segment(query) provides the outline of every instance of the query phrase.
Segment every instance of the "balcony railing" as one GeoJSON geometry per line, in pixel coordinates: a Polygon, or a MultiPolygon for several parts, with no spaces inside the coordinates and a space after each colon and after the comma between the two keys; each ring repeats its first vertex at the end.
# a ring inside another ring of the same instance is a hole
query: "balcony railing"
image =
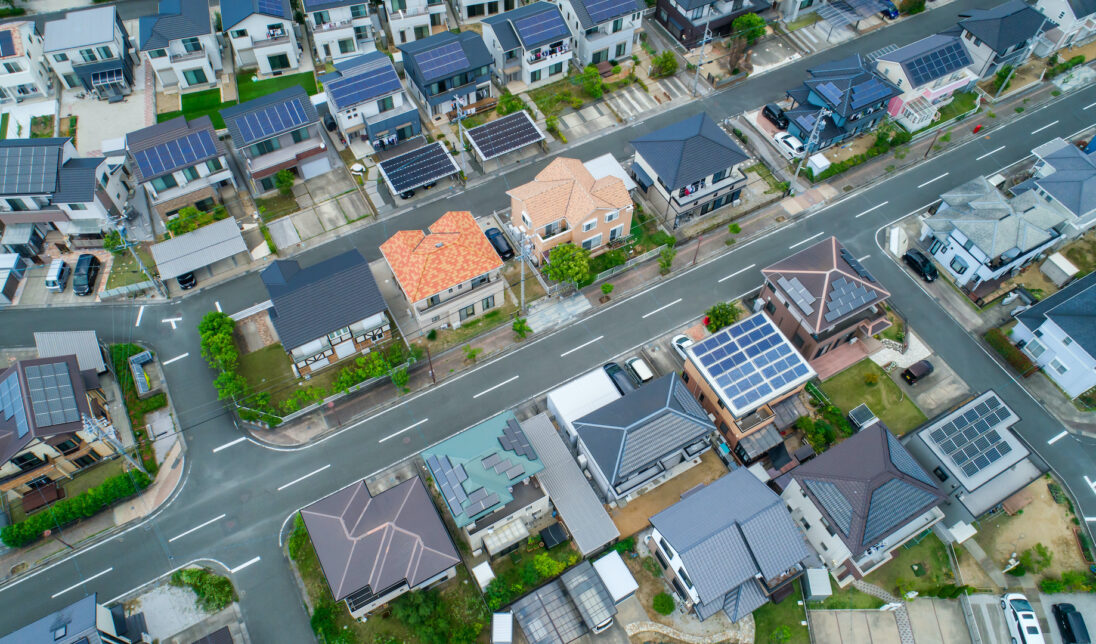
{"type": "Polygon", "coordinates": [[[564,56],[570,54],[571,50],[570,46],[565,44],[563,46],[547,52],[539,50],[535,52],[530,52],[527,57],[527,62],[531,64],[554,60],[564,56]]]}
{"type": "Polygon", "coordinates": [[[252,48],[260,48],[289,42],[290,38],[288,32],[268,32],[265,39],[253,41],[252,48]]]}
{"type": "Polygon", "coordinates": [[[353,19],[343,19],[345,20],[334,21],[325,23],[317,24],[314,31],[324,32],[337,30],[353,26],[353,19]]]}
{"type": "Polygon", "coordinates": [[[756,427],[772,418],[775,414],[766,404],[759,408],[739,421],[737,423],[740,432],[744,433],[756,427]]]}
{"type": "Polygon", "coordinates": [[[432,3],[426,7],[418,7],[391,12],[390,19],[394,19],[396,20],[408,18],[428,15],[431,13],[430,8],[432,6],[437,6],[441,5],[441,1],[436,3],[432,3]]]}
{"type": "Polygon", "coordinates": [[[169,60],[173,63],[181,62],[200,58],[205,56],[204,46],[200,45],[197,50],[189,51],[182,53],[174,53],[170,55],[169,60]]]}
{"type": "Polygon", "coordinates": [[[459,291],[455,291],[453,296],[446,299],[441,299],[436,303],[430,304],[429,299],[423,300],[416,305],[417,310],[422,314],[446,305],[450,305],[455,301],[473,292],[482,291],[483,288],[492,286],[497,283],[499,278],[494,278],[478,283],[471,283],[467,286],[462,286],[459,291]],[[425,307],[420,307],[418,304],[425,304],[425,307]]]}

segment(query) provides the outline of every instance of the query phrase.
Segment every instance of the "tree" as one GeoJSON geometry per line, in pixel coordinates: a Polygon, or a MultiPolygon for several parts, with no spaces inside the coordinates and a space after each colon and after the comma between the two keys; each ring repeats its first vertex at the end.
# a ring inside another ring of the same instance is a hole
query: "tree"
{"type": "Polygon", "coordinates": [[[178,236],[193,231],[199,226],[198,222],[203,213],[194,206],[188,206],[181,209],[176,216],[168,220],[165,225],[170,233],[174,236],[178,236]]]}
{"type": "Polygon", "coordinates": [[[901,0],[899,7],[902,13],[909,15],[913,15],[924,11],[926,3],[925,0],[901,0]]]}
{"type": "Polygon", "coordinates": [[[608,299],[609,296],[614,289],[614,285],[610,283],[603,283],[600,288],[604,296],[608,299]]]}
{"type": "Polygon", "coordinates": [[[577,285],[589,278],[589,251],[573,244],[560,244],[550,250],[548,263],[544,271],[549,278],[558,282],[569,282],[577,285]]]}
{"type": "Polygon", "coordinates": [[[295,176],[290,170],[286,169],[278,172],[275,176],[275,184],[280,194],[287,197],[292,195],[292,190],[295,180],[295,176]]]}
{"type": "Polygon", "coordinates": [[[475,363],[479,354],[483,352],[483,348],[475,348],[470,345],[465,345],[463,349],[464,351],[466,360],[475,363]]]}
{"type": "Polygon", "coordinates": [[[652,59],[652,66],[653,76],[658,77],[672,76],[677,73],[678,67],[678,61],[673,51],[668,49],[659,54],[655,55],[652,59]]]}
{"type": "Polygon", "coordinates": [[[398,391],[406,393],[408,390],[407,385],[409,380],[409,376],[406,368],[400,368],[402,369],[395,370],[390,373],[391,380],[397,389],[398,391]]]}
{"type": "Polygon", "coordinates": [[[597,67],[592,64],[586,67],[581,76],[583,91],[590,97],[594,99],[601,98],[604,92],[604,85],[597,67]]]}
{"type": "Polygon", "coordinates": [[[235,399],[244,396],[247,390],[247,383],[245,378],[239,374],[233,371],[223,371],[218,375],[214,381],[214,385],[218,392],[218,399],[235,399]]]}
{"type": "Polygon", "coordinates": [[[672,597],[668,593],[662,592],[654,596],[652,603],[654,610],[663,615],[669,615],[674,611],[675,603],[672,597]]]}
{"type": "Polygon", "coordinates": [[[736,322],[741,312],[734,303],[728,302],[721,302],[716,304],[706,311],[706,328],[713,333],[736,322]]]}
{"type": "Polygon", "coordinates": [[[660,270],[660,274],[665,275],[669,274],[672,268],[672,263],[676,255],[677,250],[673,247],[668,247],[661,250],[658,262],[660,270]]]}
{"type": "Polygon", "coordinates": [[[540,574],[542,579],[547,579],[555,577],[562,573],[566,567],[565,563],[556,560],[546,553],[543,552],[536,555],[533,560],[533,564],[536,571],[540,574]]]}
{"type": "Polygon", "coordinates": [[[1011,84],[1011,80],[1009,77],[1014,67],[1010,65],[1006,65],[998,69],[993,82],[995,91],[1000,92],[1007,90],[1011,84]]]}
{"type": "Polygon", "coordinates": [[[735,19],[732,24],[732,29],[735,34],[740,37],[745,38],[747,44],[751,45],[764,35],[766,30],[766,25],[765,20],[755,13],[750,12],[742,15],[735,19]]]}
{"type": "Polygon", "coordinates": [[[512,325],[512,329],[519,339],[525,339],[526,337],[532,330],[528,323],[526,318],[519,318],[521,317],[515,319],[512,325]]]}
{"type": "Polygon", "coordinates": [[[125,244],[119,231],[115,230],[110,230],[103,235],[103,245],[105,249],[115,255],[121,254],[125,248],[125,244]]]}

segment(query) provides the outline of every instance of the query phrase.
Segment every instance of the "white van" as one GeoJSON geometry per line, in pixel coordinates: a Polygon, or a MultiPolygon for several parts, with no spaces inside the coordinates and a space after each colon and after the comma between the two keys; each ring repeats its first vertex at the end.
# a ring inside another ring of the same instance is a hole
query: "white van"
{"type": "Polygon", "coordinates": [[[625,362],[626,368],[639,380],[640,384],[645,384],[654,378],[654,374],[650,368],[641,357],[633,357],[625,362]]]}
{"type": "Polygon", "coordinates": [[[69,266],[65,261],[58,259],[54,259],[50,265],[45,280],[45,285],[48,290],[59,293],[65,290],[71,271],[69,266]]]}

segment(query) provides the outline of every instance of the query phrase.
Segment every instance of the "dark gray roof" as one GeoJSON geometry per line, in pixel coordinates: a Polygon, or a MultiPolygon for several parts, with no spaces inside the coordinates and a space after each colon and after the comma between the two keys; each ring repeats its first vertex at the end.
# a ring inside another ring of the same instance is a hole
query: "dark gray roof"
{"type": "Polygon", "coordinates": [[[139,17],[138,48],[142,51],[164,48],[173,40],[203,35],[212,33],[212,23],[209,0],[160,0],[158,7],[159,14],[139,17]]]}
{"type": "Polygon", "coordinates": [[[586,626],[592,629],[606,622],[617,613],[617,608],[603,581],[589,560],[584,560],[561,575],[560,579],[571,599],[574,603],[586,626]]]}
{"type": "Polygon", "coordinates": [[[132,163],[131,168],[139,184],[181,169],[225,154],[225,145],[217,136],[210,117],[204,115],[191,121],[182,116],[131,132],[126,135],[126,148],[130,155],[135,157],[141,152],[164,152],[156,156],[164,161],[156,166],[156,171],[146,174],[144,169],[151,167],[141,163],[132,163]],[[207,140],[213,143],[212,154],[201,154],[201,147],[188,145],[185,150],[180,152],[174,144],[201,132],[205,132],[207,140]]]}
{"type": "Polygon", "coordinates": [[[1086,217],[1096,212],[1096,156],[1084,152],[1070,142],[1059,138],[1038,147],[1033,152],[1054,171],[1046,176],[1033,178],[1034,183],[1051,195],[1074,215],[1078,217],[1086,217]]]}
{"type": "Polygon", "coordinates": [[[1079,19],[1092,14],[1096,12],[1096,0],[1067,0],[1075,17],[1079,19]]]}
{"type": "MultiPolygon", "coordinates": [[[[584,30],[632,13],[644,11],[648,8],[644,0],[568,0],[584,30]],[[592,14],[596,14],[600,17],[600,21],[595,21],[592,14]]],[[[705,4],[704,0],[684,0],[681,4],[686,5],[695,1],[697,6],[705,4]]],[[[690,9],[695,8],[690,5],[685,8],[690,9]]]]}
{"type": "Polygon", "coordinates": [[[726,170],[748,158],[738,145],[704,112],[631,141],[632,145],[670,190],[676,190],[696,182],[721,170],[726,170]]]}
{"type": "Polygon", "coordinates": [[[0,644],[99,644],[104,640],[100,639],[96,623],[97,595],[93,593],[0,638],[0,644]],[[58,638],[57,633],[63,628],[65,633],[58,638]]]}
{"type": "Polygon", "coordinates": [[[974,35],[997,53],[1002,53],[1012,47],[1025,43],[1040,32],[1040,25],[1045,31],[1057,26],[1053,22],[1045,18],[1043,14],[1022,0],[1010,0],[991,9],[973,9],[959,15],[959,26],[974,35]]]}
{"type": "Polygon", "coordinates": [[[902,93],[896,86],[885,79],[868,66],[858,53],[846,58],[821,64],[808,70],[810,78],[803,83],[815,95],[821,98],[829,108],[841,117],[848,117],[873,104],[889,99],[902,93]]]}
{"type": "Polygon", "coordinates": [[[220,4],[222,16],[222,28],[227,31],[252,15],[257,14],[292,20],[293,14],[289,0],[221,0],[220,4]]]}
{"type": "Polygon", "coordinates": [[[459,555],[421,479],[417,476],[372,496],[363,481],[352,484],[302,509],[301,514],[335,600],[340,601],[355,592],[367,588],[376,593],[404,580],[412,588],[460,563],[459,555]]]}
{"type": "Polygon", "coordinates": [[[540,1],[516,8],[481,21],[491,25],[503,51],[513,50],[521,46],[529,50],[546,44],[569,39],[571,35],[558,6],[549,2],[540,1]],[[543,14],[555,14],[542,18],[532,19],[543,14]]]}
{"type": "Polygon", "coordinates": [[[386,311],[387,307],[366,261],[359,251],[355,249],[302,269],[296,260],[278,260],[262,271],[261,276],[274,305],[271,318],[284,347],[289,350],[381,312],[386,311]]]}
{"type": "Polygon", "coordinates": [[[689,391],[676,373],[671,373],[641,387],[573,422],[575,429],[589,450],[597,466],[612,486],[706,436],[716,428],[708,419],[707,414],[689,391]]]}
{"type": "Polygon", "coordinates": [[[59,185],[52,197],[52,202],[56,204],[67,203],[88,203],[93,201],[97,184],[96,171],[103,163],[106,158],[100,157],[78,158],[74,157],[65,162],[58,173],[59,185]]]}
{"type": "Polygon", "coordinates": [[[82,416],[89,414],[85,384],[75,355],[62,356],[18,361],[0,373],[0,464],[6,463],[33,440],[75,432],[82,428],[82,416]]]}
{"type": "Polygon", "coordinates": [[[323,75],[324,91],[330,102],[336,110],[343,110],[386,95],[401,91],[403,87],[391,59],[383,52],[373,51],[336,64],[333,72],[323,75]]]}
{"type": "Polygon", "coordinates": [[[318,122],[319,116],[303,87],[296,85],[222,110],[220,112],[235,146],[242,147],[303,127],[307,124],[318,122]],[[258,129],[247,126],[248,123],[257,119],[261,122],[258,129]],[[289,118],[279,118],[285,114],[289,110],[289,118]],[[296,115],[303,110],[303,120],[296,115]]]}
{"type": "Polygon", "coordinates": [[[948,34],[935,34],[878,57],[877,60],[899,63],[910,80],[913,87],[918,87],[953,73],[973,63],[960,37],[948,34]]]}
{"type": "Polygon", "coordinates": [[[819,456],[793,469],[788,475],[800,483],[814,503],[836,529],[855,558],[910,521],[941,503],[944,495],[903,446],[882,423],[877,421],[819,456]]]}
{"type": "Polygon", "coordinates": [[[0,139],[0,195],[18,196],[23,195],[52,194],[58,187],[58,172],[61,162],[63,146],[70,140],[65,138],[22,139],[0,139]]]}
{"type": "Polygon", "coordinates": [[[235,644],[228,626],[225,626],[191,643],[192,644],[235,644]]]}
{"type": "Polygon", "coordinates": [[[1061,328],[1068,336],[1091,356],[1096,357],[1096,273],[1091,273],[1074,281],[1063,289],[1040,301],[1017,316],[1032,332],[1049,319],[1061,328]]]}
{"type": "Polygon", "coordinates": [[[417,84],[430,83],[481,67],[493,65],[493,58],[485,45],[481,36],[475,32],[468,31],[457,34],[447,31],[400,45],[399,49],[406,54],[404,61],[405,69],[417,84]]]}
{"type": "Polygon", "coordinates": [[[229,217],[201,227],[195,230],[153,245],[149,247],[161,278],[166,280],[198,269],[248,250],[237,223],[233,218],[229,217]]]}
{"type": "Polygon", "coordinates": [[[305,12],[311,12],[330,9],[337,7],[342,7],[363,4],[368,6],[368,0],[304,0],[303,4],[305,12]]]}

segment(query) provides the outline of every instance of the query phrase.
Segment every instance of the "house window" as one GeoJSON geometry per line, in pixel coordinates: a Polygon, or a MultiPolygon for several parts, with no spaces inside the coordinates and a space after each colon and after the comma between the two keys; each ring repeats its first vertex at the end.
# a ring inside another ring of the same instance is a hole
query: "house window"
{"type": "Polygon", "coordinates": [[[73,463],[82,468],[91,466],[97,462],[96,457],[90,454],[87,454],[71,461],[73,463]]]}
{"type": "Polygon", "coordinates": [[[541,70],[531,70],[530,73],[530,82],[537,82],[541,80],[541,70]]]}
{"type": "Polygon", "coordinates": [[[352,17],[356,19],[359,18],[367,18],[369,14],[368,9],[366,4],[360,4],[350,6],[352,17]]]}
{"type": "Polygon", "coordinates": [[[428,307],[432,307],[437,305],[441,302],[439,293],[429,297],[426,302],[428,307]]]}
{"type": "Polygon", "coordinates": [[[619,217],[619,211],[614,211],[609,213],[605,217],[605,223],[609,223],[615,220],[619,217]]]}
{"type": "Polygon", "coordinates": [[[391,7],[392,11],[406,11],[407,7],[406,0],[390,0],[391,7]]]}
{"type": "Polygon", "coordinates": [[[1031,356],[1036,359],[1045,351],[1045,347],[1037,340],[1033,339],[1027,343],[1025,347],[1024,347],[1031,356]]]}
{"type": "Polygon", "coordinates": [[[248,35],[246,30],[242,29],[238,29],[230,32],[230,36],[233,38],[244,38],[248,35]]]}
{"type": "Polygon", "coordinates": [[[462,322],[467,319],[475,315],[475,305],[470,305],[460,310],[459,318],[462,322]]]}
{"type": "Polygon", "coordinates": [[[109,59],[114,57],[113,51],[109,47],[103,46],[96,49],[101,59],[109,59]]]}
{"type": "Polygon", "coordinates": [[[17,62],[5,62],[3,65],[5,70],[9,73],[17,73],[23,71],[21,64],[17,62]]]}
{"type": "Polygon", "coordinates": [[[311,135],[307,127],[292,131],[291,137],[294,143],[299,143],[306,140],[310,139],[311,135]]]}
{"type": "Polygon", "coordinates": [[[276,71],[288,69],[290,66],[288,55],[283,53],[283,54],[272,55],[268,57],[268,61],[271,71],[276,71]]]}
{"type": "Polygon", "coordinates": [[[810,525],[805,518],[801,519],[801,523],[804,529],[804,530],[809,531],[811,527],[810,525]]]}
{"type": "Polygon", "coordinates": [[[169,174],[154,179],[150,182],[155,191],[159,192],[179,186],[174,176],[169,174]]]}
{"type": "Polygon", "coordinates": [[[584,249],[591,250],[598,248],[602,245],[602,234],[598,232],[598,234],[583,241],[582,246],[584,249]]]}
{"type": "Polygon", "coordinates": [[[1068,337],[1064,337],[1062,341],[1065,346],[1069,346],[1073,343],[1072,338],[1067,336],[1068,337]]]}
{"type": "Polygon", "coordinates": [[[726,169],[718,171],[714,174],[712,180],[712,184],[717,183],[727,177],[728,173],[726,169]]]}
{"type": "Polygon", "coordinates": [[[330,17],[328,11],[317,11],[313,13],[313,18],[314,24],[319,25],[323,25],[327,24],[331,22],[330,17]]]}
{"type": "Polygon", "coordinates": [[[626,55],[627,43],[620,43],[616,46],[615,53],[615,58],[622,58],[626,55]]]}
{"type": "Polygon", "coordinates": [[[68,55],[63,53],[53,54],[54,62],[63,62],[68,61],[68,55]]]}
{"type": "Polygon", "coordinates": [[[206,167],[211,173],[220,171],[224,169],[223,165],[219,157],[206,161],[206,167]]]}
{"type": "Polygon", "coordinates": [[[494,295],[488,297],[483,299],[481,303],[481,310],[485,311],[495,307],[495,299],[494,295]]]}
{"type": "Polygon", "coordinates": [[[693,585],[691,581],[683,568],[677,570],[676,573],[677,577],[682,580],[682,581],[688,588],[692,589],[693,585]]]}
{"type": "Polygon", "coordinates": [[[681,375],[682,380],[687,383],[688,381],[689,383],[689,376],[687,371],[683,371],[681,375]]]}
{"type": "Polygon", "coordinates": [[[611,33],[617,33],[623,29],[623,18],[619,18],[613,21],[611,33]]]}
{"type": "Polygon", "coordinates": [[[280,142],[276,139],[269,139],[252,145],[250,149],[252,157],[256,157],[268,154],[281,148],[280,142]]]}
{"type": "Polygon", "coordinates": [[[265,177],[260,179],[258,183],[259,187],[264,191],[268,191],[273,190],[276,186],[273,177],[265,177]]]}
{"type": "Polygon", "coordinates": [[[703,15],[704,7],[700,7],[693,10],[691,15],[691,19],[695,21],[701,19],[703,15]]]}
{"type": "Polygon", "coordinates": [[[958,275],[962,275],[969,269],[966,263],[961,257],[955,256],[950,263],[950,268],[958,275]]]}
{"type": "Polygon", "coordinates": [[[390,110],[394,108],[394,96],[387,96],[377,101],[378,111],[383,112],[390,110]]]}
{"type": "Polygon", "coordinates": [[[73,438],[68,439],[56,445],[57,450],[63,454],[68,454],[79,448],[79,438],[73,435],[73,438]]]}
{"type": "Polygon", "coordinates": [[[521,215],[521,219],[524,225],[528,228],[532,228],[531,223],[526,213],[524,211],[521,215]]]}
{"type": "MultiPolygon", "coordinates": [[[[50,478],[46,475],[42,475],[28,482],[26,486],[32,490],[35,490],[45,486],[52,482],[50,478]]],[[[66,630],[63,626],[61,630],[66,630]]],[[[55,636],[55,640],[60,638],[55,636]]]]}
{"type": "Polygon", "coordinates": [[[184,78],[188,86],[204,84],[208,83],[208,79],[203,69],[198,68],[191,70],[185,70],[183,73],[184,78]]]}
{"type": "Polygon", "coordinates": [[[1063,375],[1068,372],[1069,368],[1056,358],[1051,361],[1050,365],[1059,375],[1063,375]]]}
{"type": "Polygon", "coordinates": [[[623,236],[624,225],[620,225],[615,227],[610,230],[610,241],[615,241],[623,236]]]}
{"type": "Polygon", "coordinates": [[[153,59],[161,58],[167,56],[167,53],[165,49],[155,49],[157,50],[152,50],[148,52],[149,57],[153,59]]]}
{"type": "Polygon", "coordinates": [[[557,75],[563,72],[563,63],[559,62],[551,65],[548,72],[549,76],[557,75]]]}
{"type": "Polygon", "coordinates": [[[87,210],[87,205],[82,203],[73,203],[68,205],[68,210],[78,211],[87,210]]]}
{"type": "Polygon", "coordinates": [[[973,248],[974,244],[975,243],[971,240],[969,239],[963,243],[962,246],[964,249],[969,251],[973,248]]]}
{"type": "Polygon", "coordinates": [[[97,60],[94,50],[89,48],[90,49],[83,49],[79,52],[85,63],[86,62],[96,62],[97,60]]]}
{"type": "Polygon", "coordinates": [[[582,232],[588,232],[592,230],[596,227],[597,223],[597,219],[584,222],[582,232]]]}
{"type": "Polygon", "coordinates": [[[14,457],[10,462],[22,471],[27,471],[35,468],[44,463],[37,455],[32,452],[27,452],[14,457]]]}
{"type": "Polygon", "coordinates": [[[355,43],[353,39],[343,39],[338,42],[339,49],[341,54],[347,54],[352,53],[356,51],[355,43]]]}
{"type": "Polygon", "coordinates": [[[183,47],[186,52],[197,52],[202,50],[202,45],[197,37],[182,38],[182,43],[183,47]]]}
{"type": "Polygon", "coordinates": [[[197,181],[200,177],[198,170],[193,166],[182,169],[182,172],[187,181],[197,181]]]}

